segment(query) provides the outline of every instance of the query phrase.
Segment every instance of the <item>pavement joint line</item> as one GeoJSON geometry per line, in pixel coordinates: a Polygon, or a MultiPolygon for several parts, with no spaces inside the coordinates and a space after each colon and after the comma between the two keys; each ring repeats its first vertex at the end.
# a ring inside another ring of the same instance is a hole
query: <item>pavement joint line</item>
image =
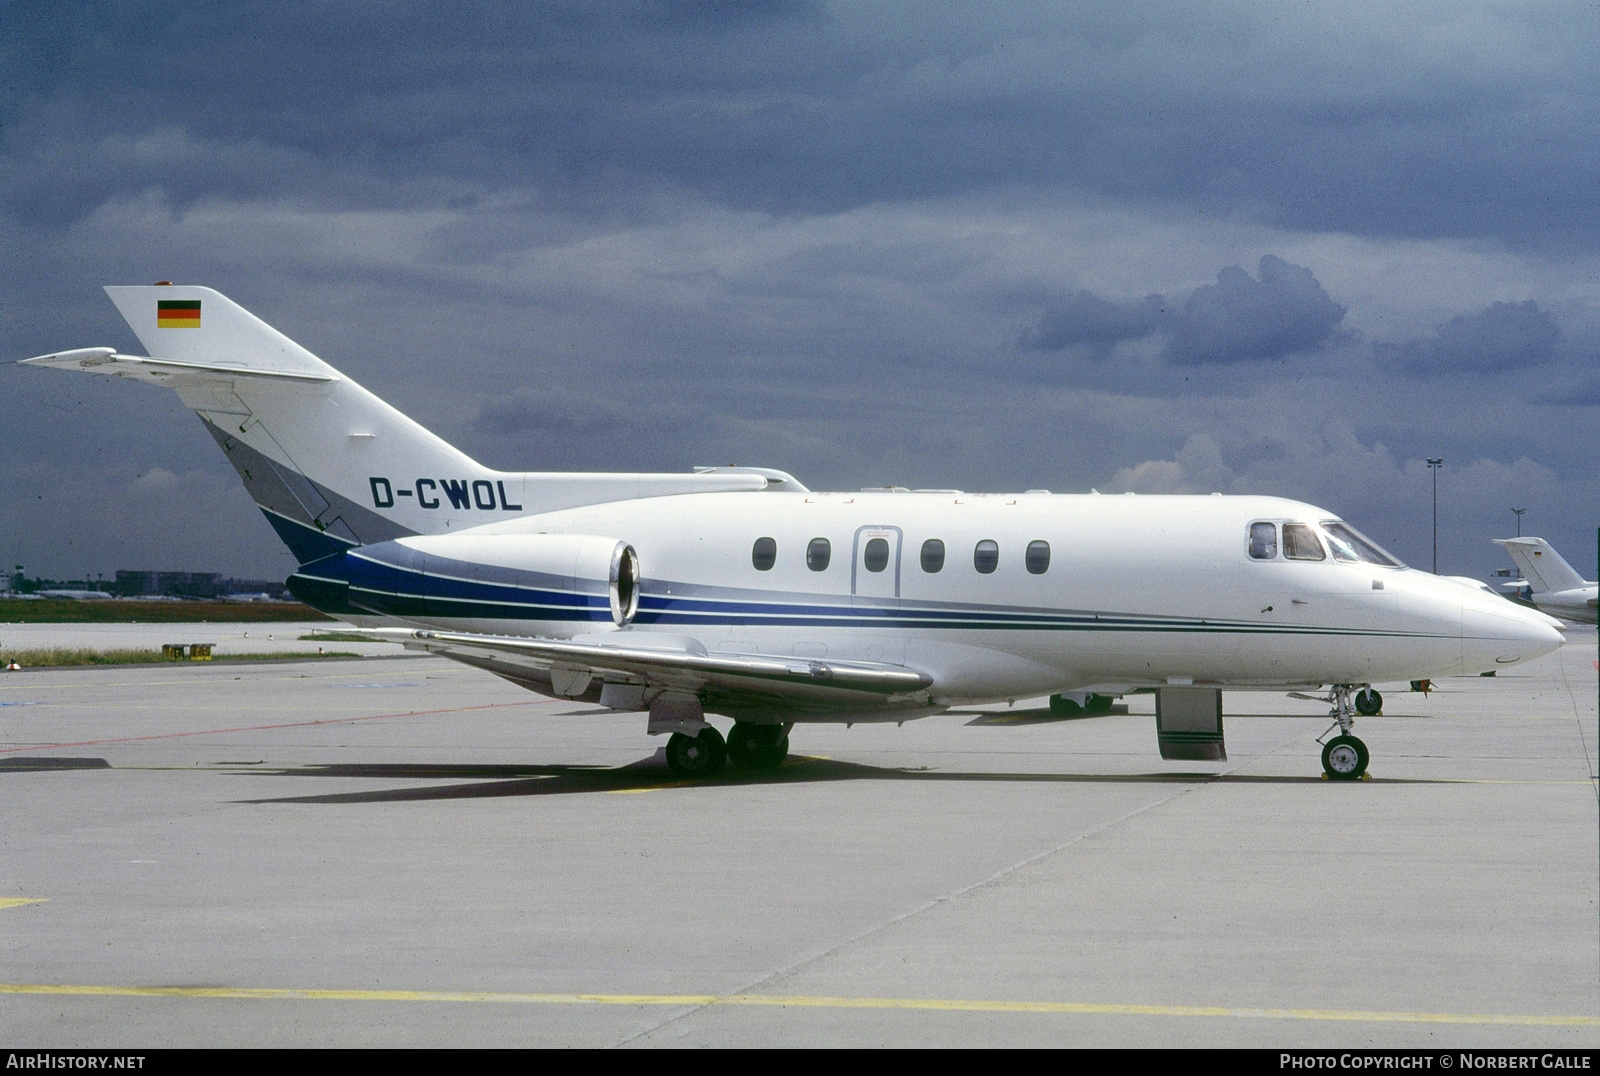
{"type": "Polygon", "coordinates": [[[605,1005],[643,1007],[703,1007],[708,1006],[1018,1013],[1066,1015],[1103,1015],[1288,1020],[1372,1023],[1467,1024],[1513,1026],[1600,1027],[1600,1016],[1547,1014],[1508,1014],[1098,1003],[1054,1001],[741,994],[627,994],[401,990],[87,985],[71,984],[0,984],[0,994],[25,995],[261,1000],[487,1003],[538,1005],[605,1005]]]}
{"type": "Polygon", "coordinates": [[[0,755],[33,751],[162,740],[185,737],[253,732],[409,717],[417,717],[491,709],[536,705],[546,700],[531,699],[512,702],[359,716],[217,729],[197,730],[138,736],[43,744],[0,749],[0,755]]]}
{"type": "MultiPolygon", "coordinates": [[[[818,962],[855,944],[930,911],[943,907],[971,893],[987,887],[1028,867],[1083,843],[1131,820],[1168,804],[1201,785],[1185,785],[1046,848],[1038,850],[975,881],[926,899],[912,907],[861,929],[848,936],[826,944],[757,975],[728,997],[762,997],[746,992],[818,962]]],[[[690,1013],[685,1013],[664,1019],[612,1045],[623,1046],[652,1034],[690,1013]]]]}

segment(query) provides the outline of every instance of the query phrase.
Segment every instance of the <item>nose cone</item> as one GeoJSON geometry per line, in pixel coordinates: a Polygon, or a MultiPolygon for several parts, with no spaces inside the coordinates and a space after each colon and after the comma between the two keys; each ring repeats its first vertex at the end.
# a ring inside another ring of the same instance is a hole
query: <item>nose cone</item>
{"type": "Polygon", "coordinates": [[[1463,656],[1464,672],[1488,672],[1547,654],[1562,646],[1566,640],[1560,629],[1560,622],[1544,614],[1518,606],[1502,598],[1469,596],[1464,603],[1462,618],[1463,656]]]}

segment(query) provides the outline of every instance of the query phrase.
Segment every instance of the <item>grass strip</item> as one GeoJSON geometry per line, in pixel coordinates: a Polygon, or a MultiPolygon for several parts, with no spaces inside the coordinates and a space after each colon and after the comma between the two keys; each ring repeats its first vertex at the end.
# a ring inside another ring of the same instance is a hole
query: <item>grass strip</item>
{"type": "MultiPolygon", "coordinates": [[[[163,657],[158,649],[128,649],[98,650],[87,648],[41,648],[26,650],[0,651],[0,669],[14,663],[24,668],[146,664],[200,665],[208,662],[188,659],[175,660],[163,657]]],[[[210,664],[226,664],[316,660],[324,658],[357,658],[362,656],[351,652],[312,653],[291,651],[252,654],[216,655],[209,659],[210,664]]]]}
{"type": "Polygon", "coordinates": [[[311,607],[295,602],[155,601],[105,599],[89,600],[0,598],[0,623],[172,623],[176,622],[255,623],[323,621],[337,622],[311,607]]]}

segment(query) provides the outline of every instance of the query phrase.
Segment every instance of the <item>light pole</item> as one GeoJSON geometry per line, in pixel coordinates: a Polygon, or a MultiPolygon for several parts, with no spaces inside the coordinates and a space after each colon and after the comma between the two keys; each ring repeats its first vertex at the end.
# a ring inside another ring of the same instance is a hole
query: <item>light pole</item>
{"type": "Polygon", "coordinates": [[[1517,537],[1521,537],[1520,530],[1521,517],[1527,509],[1525,508],[1512,508],[1511,510],[1517,518],[1517,537]]]}
{"type": "Polygon", "coordinates": [[[1433,521],[1433,574],[1437,575],[1438,566],[1437,553],[1437,537],[1438,533],[1437,518],[1437,473],[1443,462],[1443,458],[1427,458],[1426,463],[1432,475],[1433,521]]]}

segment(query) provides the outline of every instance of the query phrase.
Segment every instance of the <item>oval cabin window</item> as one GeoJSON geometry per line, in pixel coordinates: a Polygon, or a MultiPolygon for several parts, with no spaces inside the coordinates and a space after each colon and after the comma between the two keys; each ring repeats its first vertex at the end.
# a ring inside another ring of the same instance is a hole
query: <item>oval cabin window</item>
{"type": "Polygon", "coordinates": [[[867,542],[864,550],[863,561],[864,565],[869,572],[877,573],[884,571],[887,566],[889,558],[889,544],[884,538],[873,538],[867,542]]]}
{"type": "Polygon", "coordinates": [[[807,546],[806,559],[807,567],[814,572],[821,572],[828,568],[831,557],[831,544],[827,538],[813,538],[807,546]]]}
{"type": "Polygon", "coordinates": [[[922,545],[920,559],[922,570],[927,573],[933,574],[941,571],[945,561],[945,546],[941,539],[928,539],[922,545]]]}
{"type": "Polygon", "coordinates": [[[977,571],[981,574],[989,574],[995,571],[999,562],[999,552],[997,543],[993,540],[983,540],[977,543],[974,553],[974,564],[977,571]]]}
{"type": "Polygon", "coordinates": [[[1041,540],[1029,542],[1025,554],[1025,564],[1027,572],[1037,575],[1044,574],[1049,568],[1051,556],[1051,550],[1048,542],[1041,540]]]}
{"type": "Polygon", "coordinates": [[[752,551],[752,563],[756,570],[767,571],[773,568],[776,560],[776,541],[770,537],[761,537],[755,541],[752,551]]]}

